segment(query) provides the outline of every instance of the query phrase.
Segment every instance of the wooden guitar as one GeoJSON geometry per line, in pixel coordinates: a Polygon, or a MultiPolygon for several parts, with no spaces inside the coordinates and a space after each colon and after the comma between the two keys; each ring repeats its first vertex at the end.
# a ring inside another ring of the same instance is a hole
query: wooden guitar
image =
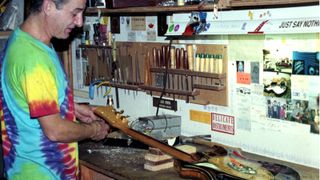
{"type": "Polygon", "coordinates": [[[166,153],[176,158],[174,165],[176,170],[179,172],[180,176],[187,178],[210,180],[212,179],[217,180],[248,179],[278,179],[273,177],[279,174],[286,175],[298,180],[300,179],[298,173],[292,169],[288,167],[276,164],[278,169],[275,172],[272,168],[276,166],[271,166],[270,163],[249,160],[243,157],[238,151],[238,149],[230,149],[229,147],[215,146],[210,147],[215,151],[192,154],[186,153],[178,149],[168,145],[160,141],[128,127],[128,119],[121,114],[124,112],[118,112],[111,106],[102,106],[95,109],[94,113],[105,120],[109,125],[120,130],[131,137],[148,145],[157,148],[166,153]],[[289,175],[285,174],[289,172],[289,175]]]}

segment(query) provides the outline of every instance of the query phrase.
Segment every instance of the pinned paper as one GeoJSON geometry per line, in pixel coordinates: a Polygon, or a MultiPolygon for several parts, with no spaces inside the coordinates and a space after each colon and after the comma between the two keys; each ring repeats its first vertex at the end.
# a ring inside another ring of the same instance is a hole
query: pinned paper
{"type": "Polygon", "coordinates": [[[238,72],[237,75],[237,83],[242,84],[250,84],[251,82],[251,75],[250,73],[246,73],[238,72]]]}

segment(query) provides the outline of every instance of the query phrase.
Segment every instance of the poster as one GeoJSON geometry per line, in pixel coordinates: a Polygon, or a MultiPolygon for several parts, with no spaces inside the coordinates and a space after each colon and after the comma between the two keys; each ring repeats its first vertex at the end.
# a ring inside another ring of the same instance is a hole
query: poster
{"type": "Polygon", "coordinates": [[[146,29],[146,17],[142,16],[134,16],[136,17],[132,17],[131,20],[131,30],[134,31],[145,31],[146,29]]]}
{"type": "Polygon", "coordinates": [[[211,129],[214,131],[220,132],[233,135],[235,134],[235,120],[234,116],[224,115],[225,114],[212,113],[211,118],[211,129]]]}

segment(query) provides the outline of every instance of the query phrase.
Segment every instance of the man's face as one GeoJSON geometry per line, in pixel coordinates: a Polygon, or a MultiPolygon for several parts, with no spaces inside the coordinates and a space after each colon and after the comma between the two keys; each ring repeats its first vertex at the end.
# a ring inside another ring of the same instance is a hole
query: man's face
{"type": "Polygon", "coordinates": [[[83,12],[85,8],[86,2],[86,0],[70,0],[59,9],[57,9],[54,4],[54,6],[53,11],[51,15],[47,20],[48,20],[47,25],[48,25],[50,30],[50,34],[54,37],[61,39],[65,39],[69,37],[69,35],[73,28],[77,27],[81,27],[83,24],[83,12]]]}

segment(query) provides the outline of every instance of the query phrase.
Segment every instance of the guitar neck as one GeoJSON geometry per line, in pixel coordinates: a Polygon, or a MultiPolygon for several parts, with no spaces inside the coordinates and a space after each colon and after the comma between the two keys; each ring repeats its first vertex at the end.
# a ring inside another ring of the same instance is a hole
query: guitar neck
{"type": "Polygon", "coordinates": [[[95,109],[94,112],[99,116],[109,123],[111,126],[116,128],[122,131],[126,134],[132,137],[137,140],[142,142],[148,145],[153,147],[158,148],[162,151],[180,160],[190,163],[198,162],[199,158],[198,156],[189,154],[168,145],[159,141],[156,139],[139,132],[128,127],[128,123],[127,123],[126,119],[121,118],[121,116],[116,112],[112,106],[100,106],[95,109]]]}
{"type": "Polygon", "coordinates": [[[123,131],[123,132],[137,140],[142,142],[150,146],[158,148],[162,151],[178,159],[189,163],[193,163],[198,161],[199,159],[200,158],[195,155],[192,155],[184,152],[180,150],[170,146],[153,138],[135,130],[129,128],[124,130],[123,131]]]}

